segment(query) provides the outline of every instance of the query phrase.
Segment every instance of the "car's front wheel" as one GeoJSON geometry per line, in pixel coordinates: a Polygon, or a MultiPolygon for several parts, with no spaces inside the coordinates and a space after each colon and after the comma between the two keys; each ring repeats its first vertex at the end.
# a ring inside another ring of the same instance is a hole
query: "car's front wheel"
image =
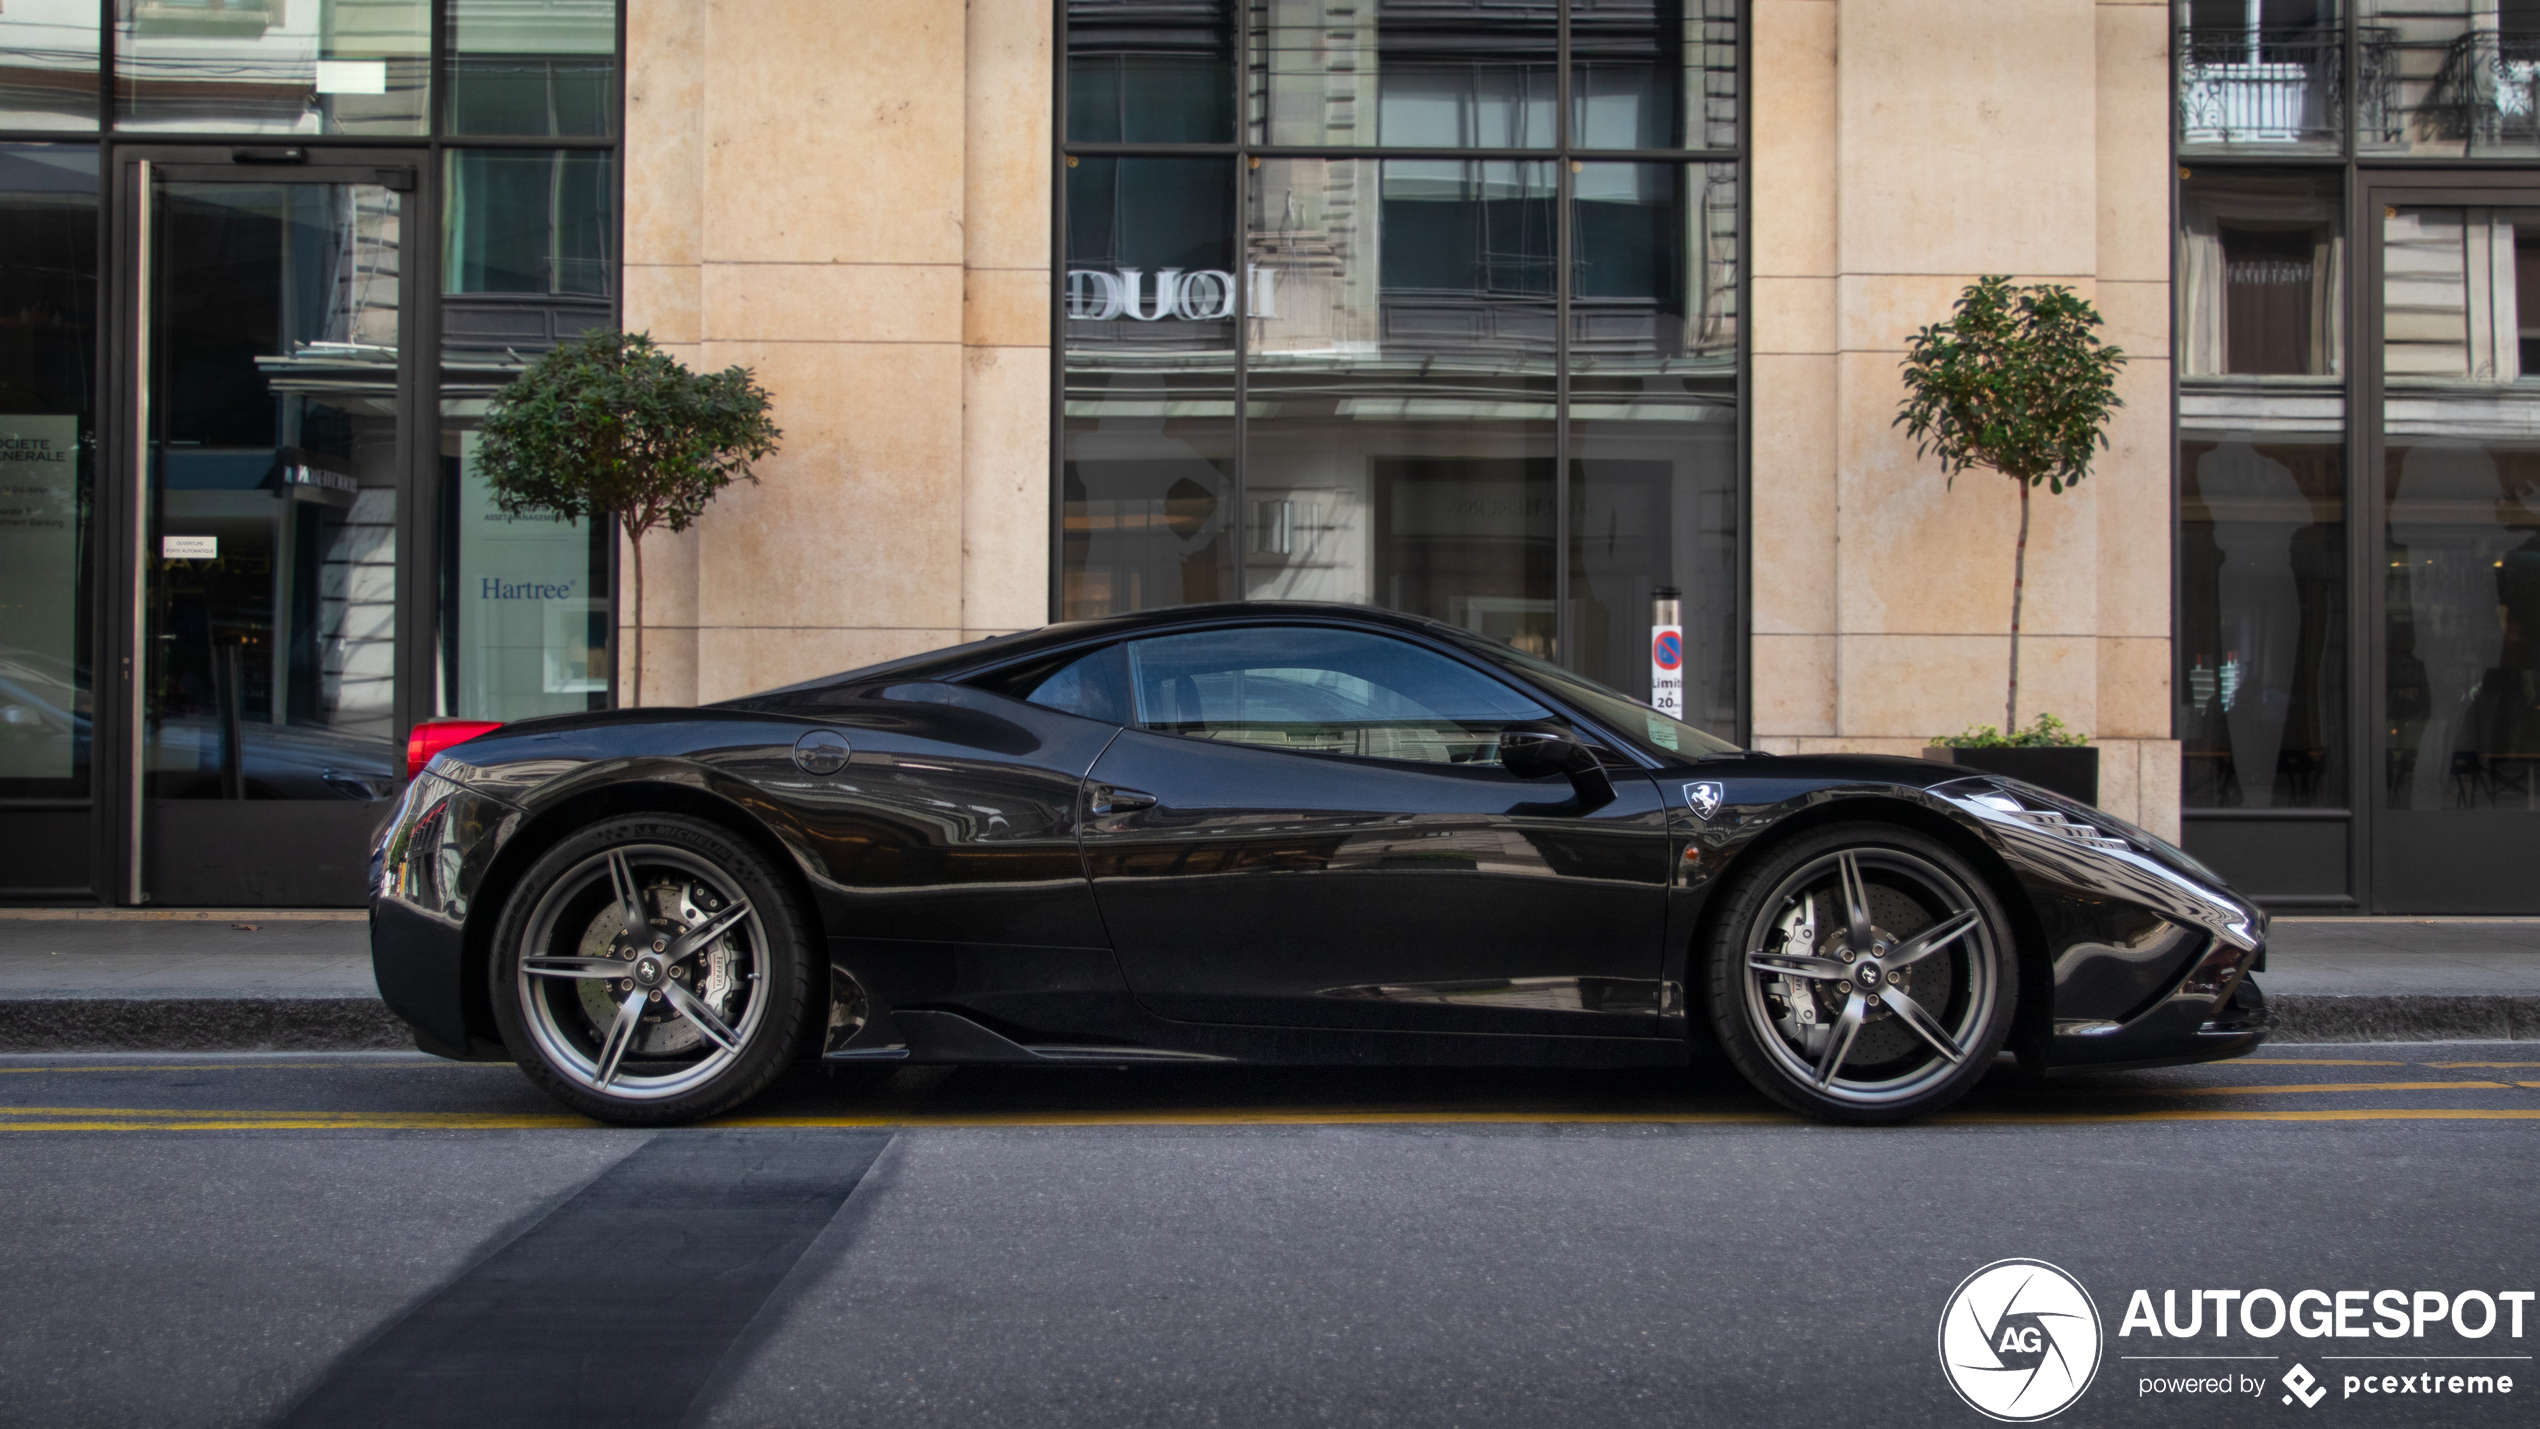
{"type": "Polygon", "coordinates": [[[719,827],[672,815],[613,817],[569,836],[537,860],[510,896],[496,930],[490,992],[502,1034],[523,1070],[559,1101],[597,1119],[627,1125],[674,1124],[716,1115],[759,1093],[789,1064],[801,1040],[815,959],[808,920],[766,859],[719,827]]]}
{"type": "Polygon", "coordinates": [[[1986,881],[1957,854],[1935,840],[1896,825],[1855,823],[1825,827],[1768,852],[1726,891],[1709,952],[1709,1009],[1714,1030],[1732,1062],[1757,1088],[1791,1108],[1821,1119],[1861,1123],[1893,1122],[1930,1112],[1953,1102],[1983,1076],[2007,1038],[2018,994],[2016,950],[2007,919],[1986,881]]]}

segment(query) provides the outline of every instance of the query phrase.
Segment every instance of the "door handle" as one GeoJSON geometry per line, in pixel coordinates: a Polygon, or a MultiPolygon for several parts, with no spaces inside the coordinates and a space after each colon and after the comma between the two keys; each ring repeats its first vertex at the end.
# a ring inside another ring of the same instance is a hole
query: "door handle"
{"type": "Polygon", "coordinates": [[[1159,802],[1155,796],[1132,790],[1097,784],[1091,790],[1090,812],[1098,817],[1150,808],[1159,802]]]}

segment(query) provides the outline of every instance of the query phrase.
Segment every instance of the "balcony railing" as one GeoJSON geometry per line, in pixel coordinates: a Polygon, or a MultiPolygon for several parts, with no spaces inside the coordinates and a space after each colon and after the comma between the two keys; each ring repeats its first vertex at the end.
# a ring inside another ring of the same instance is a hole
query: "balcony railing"
{"type": "Polygon", "coordinates": [[[2426,138],[2463,144],[2467,153],[2506,148],[2527,150],[2540,142],[2540,35],[2474,30],[2454,38],[2414,117],[2426,138]]]}
{"type": "MultiPolygon", "coordinates": [[[[2181,132],[2184,145],[2338,146],[2344,114],[2345,40],[2339,33],[2314,30],[2282,31],[2240,27],[2189,27],[2179,31],[2181,132]]],[[[2358,95],[2361,128],[2369,136],[2395,120],[2395,36],[2388,29],[2368,27],[2359,32],[2358,95]]]]}

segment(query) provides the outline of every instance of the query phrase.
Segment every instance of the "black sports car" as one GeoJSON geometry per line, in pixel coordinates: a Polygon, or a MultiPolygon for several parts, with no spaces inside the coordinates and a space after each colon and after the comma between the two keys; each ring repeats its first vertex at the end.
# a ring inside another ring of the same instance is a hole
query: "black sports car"
{"type": "Polygon", "coordinates": [[[1354,607],[1230,603],[1103,619],[963,645],[715,705],[541,718],[497,728],[431,757],[376,840],[371,928],[379,987],[427,1051],[511,1059],[566,1105],[606,1121],[658,1125],[715,1115],[754,1095],[791,1062],[1681,1065],[1710,1038],[1758,1088],[1794,1109],[1838,1121],[1891,1121],[1946,1106],[2008,1049],[2030,1070],[2228,1058],[2260,1043],[2269,1020],[2249,973],[2262,962],[2265,915],[2188,855],[2136,827],[2041,789],[1917,759],[1745,751],[1555,666],[1441,623],[1354,607]]]}

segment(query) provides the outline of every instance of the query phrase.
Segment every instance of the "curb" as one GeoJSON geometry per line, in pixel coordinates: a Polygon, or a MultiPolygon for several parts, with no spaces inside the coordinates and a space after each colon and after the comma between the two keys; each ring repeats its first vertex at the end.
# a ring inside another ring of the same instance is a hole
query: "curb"
{"type": "Polygon", "coordinates": [[[414,1049],[414,1032],[377,998],[274,998],[60,998],[0,1000],[0,1052],[373,1051],[414,1049]]]}
{"type": "MultiPolygon", "coordinates": [[[[412,1050],[415,1034],[377,998],[64,998],[0,1000],[0,1053],[188,1051],[359,1051],[412,1050]]],[[[2268,997],[2275,1024],[2270,1040],[2283,1043],[2506,1041],[2540,1041],[2540,996],[2466,995],[2459,996],[2286,994],[2268,997]]]]}
{"type": "Polygon", "coordinates": [[[2484,995],[2362,995],[2270,994],[2266,1002],[2276,1021],[2270,1040],[2280,1042],[2540,1041],[2540,996],[2484,995]]]}

